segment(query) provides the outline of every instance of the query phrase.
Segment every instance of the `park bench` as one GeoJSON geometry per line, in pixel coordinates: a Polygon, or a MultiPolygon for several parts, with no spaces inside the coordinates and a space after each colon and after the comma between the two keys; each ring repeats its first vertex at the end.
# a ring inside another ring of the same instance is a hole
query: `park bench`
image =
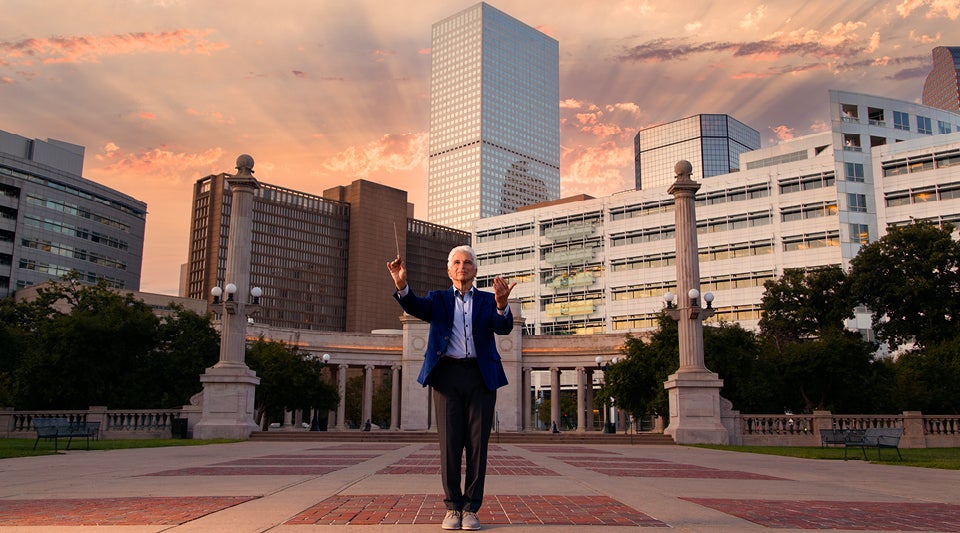
{"type": "Polygon", "coordinates": [[[902,461],[902,456],[899,450],[899,442],[903,433],[903,428],[871,428],[864,430],[849,430],[844,441],[844,460],[847,460],[847,448],[852,447],[860,447],[866,461],[866,448],[877,448],[878,460],[881,459],[880,452],[881,448],[892,448],[896,450],[898,456],[902,461]]]}
{"type": "Polygon", "coordinates": [[[832,445],[845,445],[845,442],[848,430],[836,429],[820,429],[821,444],[823,448],[832,445]]]}
{"type": "Polygon", "coordinates": [[[74,437],[82,437],[86,439],[86,449],[89,450],[89,442],[91,437],[96,438],[99,434],[99,430],[100,422],[71,421],[67,418],[59,417],[44,417],[40,418],[34,418],[32,422],[37,434],[37,438],[33,448],[35,450],[41,438],[50,439],[54,439],[55,451],[58,451],[58,439],[63,438],[68,438],[66,449],[70,450],[70,446],[74,437]]]}

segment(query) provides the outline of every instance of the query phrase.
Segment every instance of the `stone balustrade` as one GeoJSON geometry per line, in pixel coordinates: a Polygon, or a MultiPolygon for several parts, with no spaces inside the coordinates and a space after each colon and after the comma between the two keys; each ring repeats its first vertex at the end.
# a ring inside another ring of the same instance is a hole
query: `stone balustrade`
{"type": "MultiPolygon", "coordinates": [[[[917,411],[908,411],[895,415],[879,415],[833,414],[828,411],[816,411],[812,414],[741,414],[736,411],[724,412],[724,426],[730,430],[730,443],[736,445],[769,446],[821,446],[819,429],[905,428],[900,448],[925,448],[960,447],[960,415],[924,415],[917,411]]],[[[0,409],[0,438],[31,438],[35,436],[32,420],[38,417],[63,417],[73,421],[100,422],[100,439],[169,438],[173,436],[173,420],[195,418],[187,409],[110,409],[96,405],[87,410],[18,411],[11,408],[0,409]]],[[[339,429],[343,431],[356,431],[356,429],[339,429]]]]}

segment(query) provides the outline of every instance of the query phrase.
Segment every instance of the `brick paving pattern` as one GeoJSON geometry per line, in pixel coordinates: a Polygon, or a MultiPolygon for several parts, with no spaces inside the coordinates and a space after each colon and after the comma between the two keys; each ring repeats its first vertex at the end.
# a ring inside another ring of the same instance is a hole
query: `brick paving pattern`
{"type": "Polygon", "coordinates": [[[323,475],[339,470],[348,466],[353,466],[377,456],[373,455],[361,455],[357,454],[341,455],[310,455],[298,454],[296,455],[274,455],[229,461],[202,467],[196,467],[168,470],[146,474],[148,476],[223,476],[246,475],[323,475]]]}
{"type": "Polygon", "coordinates": [[[617,452],[573,445],[520,445],[519,447],[535,453],[560,454],[577,454],[590,456],[595,455],[622,455],[617,452]]]}
{"type": "MultiPolygon", "coordinates": [[[[606,496],[552,496],[497,495],[486,497],[478,516],[482,524],[571,525],[668,527],[668,525],[606,496]]],[[[341,525],[440,524],[446,511],[441,495],[408,494],[395,496],[389,495],[363,495],[335,496],[322,501],[289,520],[286,524],[341,525]]]]}
{"type": "Polygon", "coordinates": [[[595,472],[610,476],[623,477],[649,477],[715,479],[760,480],[783,480],[784,478],[739,471],[722,470],[690,464],[676,463],[654,459],[636,459],[605,457],[570,457],[558,456],[553,457],[572,466],[588,469],[595,472]]]}
{"type": "Polygon", "coordinates": [[[682,499],[738,517],[768,528],[869,530],[874,531],[921,531],[960,532],[960,506],[938,503],[821,501],[716,499],[712,498],[682,498],[682,499]]]}
{"type": "MultiPolygon", "coordinates": [[[[559,473],[547,468],[541,467],[521,456],[497,455],[488,455],[486,475],[522,475],[545,476],[559,476],[559,473]]],[[[440,475],[440,458],[439,453],[414,453],[377,472],[378,474],[393,475],[419,474],[426,475],[440,475]]]]}
{"type": "Polygon", "coordinates": [[[222,497],[192,496],[188,497],[119,498],[19,500],[0,500],[0,526],[86,526],[107,525],[111,526],[156,524],[161,525],[179,525],[201,517],[252,500],[256,497],[222,497]]]}

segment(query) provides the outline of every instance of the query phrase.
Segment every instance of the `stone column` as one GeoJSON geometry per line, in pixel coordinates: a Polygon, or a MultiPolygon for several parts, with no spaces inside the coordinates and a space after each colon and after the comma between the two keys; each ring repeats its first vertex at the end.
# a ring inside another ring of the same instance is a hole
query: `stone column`
{"type": "Polygon", "coordinates": [[[705,309],[700,306],[698,249],[696,229],[695,196],[701,185],[691,180],[692,166],[688,161],[680,161],[675,166],[677,177],[667,192],[675,197],[676,246],[677,266],[677,304],[667,310],[668,315],[678,321],[680,364],[677,372],[669,376],[664,385],[668,392],[670,421],[665,431],[679,444],[728,444],[730,439],[728,430],[722,425],[719,392],[724,382],[716,374],[709,371],[704,364],[702,320],[710,317],[714,312],[709,303],[705,309]]]}
{"type": "Polygon", "coordinates": [[[585,383],[585,369],[582,367],[576,367],[577,381],[577,432],[584,432],[586,428],[586,420],[585,383]]]}
{"type": "Polygon", "coordinates": [[[391,387],[391,415],[390,430],[399,430],[400,394],[400,365],[393,365],[391,368],[392,372],[391,387]]]}
{"type": "Polygon", "coordinates": [[[560,405],[560,376],[561,372],[559,368],[554,367],[550,369],[551,383],[551,431],[553,428],[554,423],[559,431],[561,426],[560,419],[561,410],[560,405]]]}
{"type": "Polygon", "coordinates": [[[338,387],[339,403],[337,409],[337,421],[336,430],[346,430],[345,421],[346,386],[346,380],[348,365],[346,364],[338,364],[338,374],[337,383],[338,387]]]}
{"type": "Polygon", "coordinates": [[[371,421],[372,415],[373,378],[373,372],[375,368],[373,365],[364,365],[364,380],[361,424],[364,428],[367,421],[371,421]]]}
{"type": "Polygon", "coordinates": [[[207,369],[199,378],[203,385],[202,416],[193,429],[194,439],[246,439],[258,428],[254,418],[255,389],[261,380],[245,365],[246,329],[248,316],[256,312],[258,305],[247,305],[250,289],[250,261],[253,219],[253,196],[259,185],[253,174],[254,159],[247,154],[237,157],[237,175],[225,179],[231,191],[231,209],[225,278],[226,288],[235,288],[234,292],[228,292],[222,310],[220,359],[214,366],[207,369]]]}
{"type": "Polygon", "coordinates": [[[593,413],[594,409],[594,394],[593,373],[593,369],[587,368],[585,370],[586,392],[585,405],[586,403],[586,426],[587,430],[592,430],[595,426],[595,422],[593,413]]]}
{"type": "Polygon", "coordinates": [[[522,431],[530,431],[533,429],[532,422],[532,411],[534,403],[531,397],[531,383],[532,369],[529,367],[524,367],[522,373],[522,400],[521,404],[522,414],[522,431]]]}

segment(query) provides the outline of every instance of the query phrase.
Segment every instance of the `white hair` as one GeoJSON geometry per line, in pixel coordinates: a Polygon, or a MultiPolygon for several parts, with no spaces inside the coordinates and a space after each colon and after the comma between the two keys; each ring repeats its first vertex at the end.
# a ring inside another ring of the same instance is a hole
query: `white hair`
{"type": "Polygon", "coordinates": [[[475,267],[477,262],[475,253],[471,246],[467,245],[462,245],[454,248],[449,252],[447,262],[447,268],[449,269],[452,265],[453,260],[454,256],[458,253],[467,253],[471,258],[475,267]]]}

